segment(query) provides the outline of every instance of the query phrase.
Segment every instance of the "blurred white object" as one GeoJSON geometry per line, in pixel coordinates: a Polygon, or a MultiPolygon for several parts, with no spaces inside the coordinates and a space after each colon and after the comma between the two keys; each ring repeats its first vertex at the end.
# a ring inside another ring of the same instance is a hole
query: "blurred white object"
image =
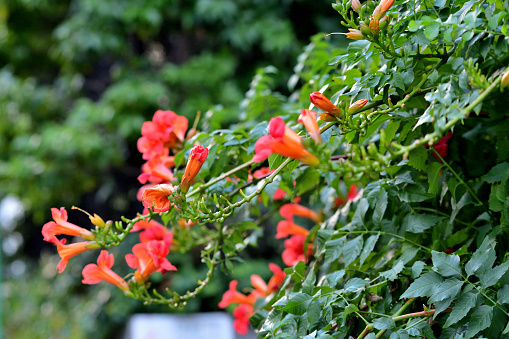
{"type": "Polygon", "coordinates": [[[233,318],[228,314],[220,312],[213,313],[181,314],[136,314],[132,316],[127,324],[125,334],[123,339],[234,339],[238,338],[247,339],[256,338],[255,334],[251,332],[244,336],[239,336],[235,334],[233,327],[233,318]]]}

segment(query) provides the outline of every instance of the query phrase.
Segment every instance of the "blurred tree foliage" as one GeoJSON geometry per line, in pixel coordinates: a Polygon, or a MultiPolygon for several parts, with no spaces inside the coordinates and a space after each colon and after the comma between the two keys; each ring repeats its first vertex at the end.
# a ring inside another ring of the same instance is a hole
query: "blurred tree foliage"
{"type": "MultiPolygon", "coordinates": [[[[17,196],[23,204],[26,216],[23,223],[12,229],[1,231],[4,239],[15,233],[24,235],[24,242],[4,260],[5,292],[3,296],[6,313],[3,322],[8,337],[80,338],[89,336],[106,337],[132,312],[140,311],[138,303],[111,300],[108,287],[82,288],[80,271],[65,272],[66,279],[53,280],[55,262],[47,259],[41,267],[27,259],[40,253],[41,243],[40,226],[50,218],[50,207],[79,205],[112,220],[123,214],[131,216],[142,207],[135,200],[142,159],[135,146],[143,122],[150,119],[157,109],[172,110],[189,118],[192,125],[198,110],[203,113],[201,123],[216,128],[242,120],[245,114],[262,114],[248,107],[264,107],[265,114],[280,105],[276,90],[288,95],[287,82],[302,48],[316,32],[329,32],[338,26],[327,1],[284,0],[276,2],[237,0],[131,0],[115,1],[93,0],[4,0],[0,5],[0,200],[9,195],[17,196]],[[259,105],[245,106],[248,100],[264,101],[259,105]],[[24,270],[11,270],[11,264],[19,266],[22,261],[24,270]],[[243,106],[244,93],[249,89],[243,106]]],[[[198,274],[197,264],[188,268],[183,281],[173,281],[176,289],[188,289],[198,274]]],[[[218,287],[205,296],[213,307],[217,304],[218,287]]],[[[252,269],[269,274],[265,262],[252,269]]],[[[238,279],[246,278],[255,271],[239,272],[238,279]]],[[[202,308],[198,301],[186,311],[196,311],[202,308]]],[[[71,220],[79,224],[78,213],[71,213],[71,220]]],[[[93,258],[84,256],[83,263],[75,265],[82,267],[93,258]]],[[[192,262],[192,258],[182,257],[182,263],[192,262]]],[[[88,219],[82,216],[84,226],[88,219]]]]}

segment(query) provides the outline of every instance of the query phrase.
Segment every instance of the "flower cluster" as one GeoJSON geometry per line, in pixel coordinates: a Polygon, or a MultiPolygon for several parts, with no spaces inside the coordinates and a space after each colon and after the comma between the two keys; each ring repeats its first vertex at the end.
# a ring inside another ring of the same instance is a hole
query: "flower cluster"
{"type": "Polygon", "coordinates": [[[282,254],[283,262],[288,266],[292,266],[301,261],[305,261],[313,252],[313,244],[308,244],[305,250],[305,241],[310,231],[294,222],[294,216],[297,216],[309,219],[317,223],[321,222],[321,216],[310,209],[295,203],[284,204],[280,209],[280,214],[285,220],[280,221],[277,226],[276,239],[291,237],[284,242],[285,249],[282,254]]]}
{"type": "Polygon", "coordinates": [[[248,296],[238,291],[237,290],[238,280],[230,281],[229,290],[225,292],[220,303],[217,305],[221,308],[225,308],[232,304],[236,304],[236,308],[233,312],[234,320],[234,327],[237,333],[242,334],[242,335],[247,333],[249,328],[249,319],[254,312],[255,301],[259,298],[264,298],[278,291],[284,280],[286,275],[279,266],[270,262],[269,268],[274,274],[267,284],[260,276],[255,274],[251,276],[251,284],[254,288],[248,296]]]}

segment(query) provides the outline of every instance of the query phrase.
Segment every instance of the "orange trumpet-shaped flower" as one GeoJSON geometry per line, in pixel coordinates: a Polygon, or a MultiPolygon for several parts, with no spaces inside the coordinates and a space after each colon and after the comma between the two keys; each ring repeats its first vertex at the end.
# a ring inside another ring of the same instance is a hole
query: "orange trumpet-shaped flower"
{"type": "Polygon", "coordinates": [[[358,100],[349,106],[348,110],[348,114],[352,114],[356,113],[360,110],[367,104],[368,100],[366,99],[361,99],[359,100],[358,100]]]}
{"type": "Polygon", "coordinates": [[[334,207],[338,208],[339,207],[343,205],[348,201],[354,200],[357,196],[358,192],[358,188],[356,185],[352,184],[350,187],[349,191],[348,191],[346,199],[342,197],[337,197],[334,203],[334,207]]]}
{"type": "Polygon", "coordinates": [[[157,140],[162,142],[165,148],[172,148],[179,142],[184,140],[188,125],[188,121],[187,118],[178,115],[172,111],[165,111],[160,110],[156,111],[152,120],[144,123],[141,131],[143,136],[153,140],[157,140]]]}
{"type": "Polygon", "coordinates": [[[270,293],[277,292],[283,283],[286,276],[286,273],[277,265],[273,263],[269,263],[269,269],[273,272],[273,276],[271,278],[268,283],[268,286],[270,293]]]}
{"type": "Polygon", "coordinates": [[[132,268],[136,268],[135,277],[136,281],[140,284],[144,284],[148,279],[150,275],[157,271],[163,274],[167,271],[175,271],[178,269],[170,263],[166,258],[169,252],[168,247],[164,241],[152,240],[145,243],[140,243],[133,246],[133,254],[127,254],[125,257],[127,264],[132,268]]]}
{"type": "Polygon", "coordinates": [[[209,149],[200,145],[198,145],[193,147],[190,154],[184,174],[181,181],[180,188],[184,194],[188,192],[190,186],[192,181],[196,176],[200,170],[208,155],[209,149]]]}
{"type": "Polygon", "coordinates": [[[172,245],[173,239],[173,233],[164,226],[154,220],[149,221],[141,220],[134,224],[134,226],[131,232],[134,232],[142,230],[139,235],[140,242],[145,243],[154,240],[164,241],[169,249],[172,245]]]}
{"type": "Polygon", "coordinates": [[[329,100],[326,96],[319,92],[314,92],[310,94],[310,99],[311,103],[320,109],[326,112],[330,115],[330,120],[325,120],[326,117],[320,114],[320,119],[327,121],[334,121],[338,120],[334,117],[342,117],[342,113],[340,109],[329,100]]]}
{"type": "Polygon", "coordinates": [[[305,237],[309,234],[309,230],[305,228],[294,223],[293,221],[289,220],[283,220],[278,223],[277,228],[276,238],[279,239],[287,237],[291,235],[302,235],[305,237]]]}
{"type": "Polygon", "coordinates": [[[301,205],[294,203],[290,203],[283,205],[280,209],[280,215],[284,218],[289,220],[293,220],[293,216],[296,215],[300,217],[307,218],[312,220],[318,223],[321,222],[321,217],[317,213],[310,209],[301,205]]]}
{"type": "Polygon", "coordinates": [[[174,156],[157,155],[152,157],[149,161],[142,165],[142,173],[138,177],[139,182],[143,184],[150,182],[157,184],[168,182],[173,180],[173,174],[169,167],[174,167],[174,156]]]}
{"type": "Polygon", "coordinates": [[[380,20],[390,8],[393,4],[395,0],[382,0],[378,6],[375,9],[372,16],[374,20],[380,20]]]}
{"type": "Polygon", "coordinates": [[[318,144],[321,144],[322,141],[320,132],[316,118],[316,112],[310,110],[304,109],[306,110],[301,110],[301,113],[298,119],[298,122],[303,124],[313,140],[318,144]]]}
{"type": "Polygon", "coordinates": [[[229,290],[224,293],[222,299],[218,305],[221,308],[225,308],[232,304],[245,304],[253,306],[256,301],[256,296],[252,294],[247,296],[237,291],[238,280],[232,280],[229,285],[229,290]]]}
{"type": "Polygon", "coordinates": [[[174,190],[174,186],[167,184],[159,184],[161,185],[156,185],[150,188],[145,189],[142,196],[142,202],[145,208],[152,208],[156,212],[164,212],[168,210],[171,206],[170,200],[168,199],[169,195],[173,194],[174,190]]]}
{"type": "Polygon", "coordinates": [[[286,126],[283,120],[279,117],[275,117],[270,120],[269,127],[269,134],[260,138],[255,145],[255,155],[252,160],[255,162],[259,162],[263,161],[274,152],[283,156],[299,160],[311,166],[315,166],[319,164],[319,159],[310,153],[302,144],[300,136],[286,126]]]}
{"type": "Polygon", "coordinates": [[[55,235],[61,235],[61,234],[73,236],[79,236],[87,240],[95,240],[95,235],[88,230],[71,223],[67,221],[68,218],[67,213],[64,207],[61,207],[60,210],[56,208],[51,209],[54,221],[50,221],[43,226],[42,233],[45,241],[52,242],[56,239],[55,235]]]}
{"type": "Polygon", "coordinates": [[[346,33],[346,37],[350,39],[357,40],[363,40],[365,39],[364,36],[360,30],[356,29],[349,28],[349,33],[346,33]]]}
{"type": "Polygon", "coordinates": [[[248,333],[250,321],[249,320],[253,313],[253,306],[245,304],[241,304],[233,310],[234,323],[234,327],[235,331],[241,335],[244,335],[248,333]]]}
{"type": "Polygon", "coordinates": [[[97,264],[89,264],[84,267],[82,272],[83,278],[82,283],[87,284],[98,284],[102,280],[115,285],[123,291],[129,290],[129,287],[126,281],[117,274],[110,269],[114,263],[114,258],[112,254],[108,254],[107,250],[102,250],[97,260],[97,264]]]}
{"type": "Polygon", "coordinates": [[[65,245],[66,239],[58,240],[55,236],[51,242],[57,246],[57,250],[60,257],[61,257],[61,261],[58,263],[57,268],[58,272],[61,273],[64,271],[70,258],[71,258],[88,250],[98,249],[102,246],[94,242],[81,242],[65,245]]]}
{"type": "Polygon", "coordinates": [[[302,235],[294,235],[288,239],[284,243],[285,249],[282,254],[282,258],[284,263],[288,266],[292,266],[301,261],[306,262],[306,257],[309,258],[309,256],[313,254],[313,245],[309,243],[307,247],[306,256],[304,256],[304,246],[306,237],[302,235]]]}

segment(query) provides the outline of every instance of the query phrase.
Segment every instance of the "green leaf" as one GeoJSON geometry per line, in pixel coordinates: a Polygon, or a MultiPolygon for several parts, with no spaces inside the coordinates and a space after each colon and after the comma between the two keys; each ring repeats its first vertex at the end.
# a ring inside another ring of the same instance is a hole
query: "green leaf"
{"type": "Polygon", "coordinates": [[[401,261],[399,260],[394,263],[392,268],[391,269],[380,273],[380,275],[391,281],[393,281],[397,279],[398,278],[398,274],[401,273],[404,267],[404,263],[401,261]]]}
{"type": "Polygon", "coordinates": [[[329,276],[328,274],[326,280],[329,287],[335,288],[338,283],[344,276],[346,272],[344,271],[346,270],[342,270],[331,273],[329,276]]]}
{"type": "Polygon", "coordinates": [[[443,282],[436,288],[434,292],[429,299],[428,303],[432,303],[450,298],[455,298],[460,292],[464,282],[454,278],[451,279],[448,279],[443,282]]]}
{"type": "Polygon", "coordinates": [[[362,266],[362,265],[368,256],[370,255],[374,248],[379,238],[380,234],[378,232],[378,234],[370,236],[366,241],[364,245],[364,247],[360,255],[360,264],[358,265],[362,266]]]}
{"type": "Polygon", "coordinates": [[[432,23],[424,26],[424,35],[430,40],[432,40],[438,36],[440,25],[438,22],[434,22],[432,23]]]}
{"type": "Polygon", "coordinates": [[[408,339],[410,338],[408,333],[407,331],[403,329],[400,329],[396,332],[392,332],[389,338],[392,339],[408,339]]]}
{"type": "Polygon", "coordinates": [[[414,202],[421,202],[429,199],[435,196],[428,193],[425,187],[421,185],[415,185],[409,185],[405,187],[400,189],[397,193],[400,200],[407,203],[414,202]]]}
{"type": "Polygon", "coordinates": [[[355,261],[360,254],[363,246],[363,239],[362,235],[361,235],[349,241],[347,241],[343,247],[343,258],[345,267],[347,267],[354,261],[355,261]]]}
{"type": "Polygon", "coordinates": [[[495,241],[489,237],[485,237],[481,245],[474,253],[470,259],[465,266],[465,270],[468,277],[474,274],[478,271],[483,272],[492,267],[492,266],[496,259],[495,245],[495,241]]]}
{"type": "Polygon", "coordinates": [[[347,316],[352,313],[357,312],[359,311],[358,307],[354,304],[349,304],[345,309],[343,313],[343,319],[346,320],[347,316]]]}
{"type": "Polygon", "coordinates": [[[393,329],[396,327],[395,321],[393,319],[384,317],[382,318],[377,318],[373,320],[374,327],[379,330],[383,330],[384,329],[388,330],[393,329]]]}
{"type": "Polygon", "coordinates": [[[478,293],[470,292],[466,292],[461,295],[455,303],[455,305],[448,318],[444,326],[446,328],[456,323],[465,317],[472,308],[476,305],[477,299],[479,295],[478,293]]]}
{"type": "Polygon", "coordinates": [[[393,75],[392,80],[391,78],[390,84],[403,90],[405,89],[404,80],[402,75],[398,72],[394,72],[393,75]]]}
{"type": "Polygon", "coordinates": [[[408,161],[408,165],[409,165],[420,171],[425,171],[426,169],[425,163],[428,156],[428,151],[424,148],[418,148],[412,151],[411,150],[408,161]]]}
{"type": "Polygon", "coordinates": [[[345,285],[344,288],[344,292],[347,293],[356,291],[360,289],[362,289],[369,283],[364,280],[359,278],[353,278],[349,280],[348,280],[345,285]]]}
{"type": "Polygon", "coordinates": [[[423,268],[426,264],[424,262],[420,261],[416,261],[412,266],[411,271],[412,269],[412,278],[417,278],[422,272],[423,268]]]}
{"type": "Polygon", "coordinates": [[[297,315],[301,315],[305,313],[308,305],[312,297],[306,294],[302,293],[298,293],[291,297],[288,301],[286,305],[283,310],[289,313],[297,315]]]}
{"type": "Polygon", "coordinates": [[[275,154],[272,154],[268,157],[269,165],[270,170],[274,170],[284,162],[285,158],[279,154],[273,153],[275,154]]]}
{"type": "Polygon", "coordinates": [[[457,276],[462,277],[462,271],[460,265],[460,256],[453,254],[447,254],[443,252],[432,251],[433,270],[439,272],[443,277],[457,276]]]}
{"type": "Polygon", "coordinates": [[[469,323],[468,329],[464,337],[467,339],[471,338],[479,332],[490,326],[492,319],[493,311],[493,307],[486,305],[481,305],[475,309],[470,318],[469,323]]]}
{"type": "Polygon", "coordinates": [[[343,247],[345,242],[345,237],[342,237],[342,238],[327,240],[325,244],[325,262],[323,263],[327,264],[336,260],[340,257],[343,251],[343,247]]]}
{"type": "Polygon", "coordinates": [[[504,285],[503,288],[499,289],[497,293],[497,300],[499,304],[509,303],[509,285],[504,285]]]}
{"type": "Polygon", "coordinates": [[[381,139],[381,141],[379,149],[380,154],[384,154],[386,150],[386,145],[390,145],[391,141],[393,140],[402,120],[390,120],[387,125],[387,127],[383,130],[383,134],[381,132],[381,138],[382,136],[383,135],[383,139],[381,139]]]}
{"type": "Polygon", "coordinates": [[[298,197],[304,193],[319,184],[321,177],[320,173],[316,169],[312,167],[308,167],[296,180],[295,193],[298,197]]]}
{"type": "Polygon", "coordinates": [[[307,313],[307,321],[308,319],[310,325],[313,325],[320,317],[321,309],[320,304],[320,300],[316,299],[311,302],[307,308],[306,315],[307,313]]]}
{"type": "Polygon", "coordinates": [[[438,162],[433,162],[428,165],[427,169],[428,181],[429,184],[428,193],[433,194],[437,194],[438,192],[439,185],[440,171],[445,165],[441,164],[438,162]]]}
{"type": "Polygon", "coordinates": [[[428,297],[432,295],[435,289],[443,282],[443,278],[438,274],[434,272],[429,272],[424,274],[413,282],[408,288],[399,298],[404,298],[421,297],[426,296],[428,297]]]}
{"type": "Polygon", "coordinates": [[[476,275],[480,280],[480,281],[482,288],[486,288],[495,285],[506,272],[509,268],[509,261],[506,262],[500,265],[487,270],[481,274],[476,274],[476,275]]]}
{"type": "Polygon", "coordinates": [[[315,276],[314,271],[311,267],[310,271],[307,276],[302,285],[302,292],[311,295],[313,295],[313,292],[316,280],[316,274],[315,276]]]}
{"type": "Polygon", "coordinates": [[[507,180],[509,176],[509,164],[508,162],[504,162],[499,164],[494,167],[485,175],[481,177],[481,179],[489,183],[493,183],[507,180]]]}
{"type": "Polygon", "coordinates": [[[364,218],[365,214],[369,207],[369,203],[367,199],[365,198],[361,198],[355,211],[355,213],[352,219],[352,225],[357,226],[361,226],[365,225],[364,220],[364,218]]]}
{"type": "Polygon", "coordinates": [[[421,233],[433,226],[444,219],[444,217],[428,214],[407,214],[404,220],[403,224],[404,228],[407,232],[416,233],[421,233]]]}
{"type": "Polygon", "coordinates": [[[376,204],[373,212],[373,216],[372,218],[375,225],[381,225],[382,219],[388,204],[388,195],[386,191],[382,188],[377,192],[375,200],[376,198],[376,204]]]}

